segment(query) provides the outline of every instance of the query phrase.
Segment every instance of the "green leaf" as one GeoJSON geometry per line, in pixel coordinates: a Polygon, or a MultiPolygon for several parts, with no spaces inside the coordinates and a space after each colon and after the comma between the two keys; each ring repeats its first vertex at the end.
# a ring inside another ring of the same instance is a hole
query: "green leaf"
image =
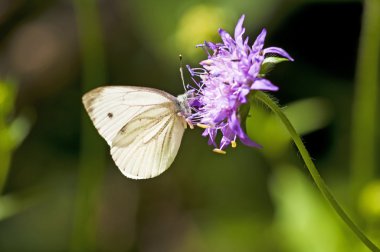
{"type": "MultiPolygon", "coordinates": [[[[286,130],[275,115],[271,113],[264,107],[251,102],[251,117],[246,118],[247,130],[247,134],[253,139],[265,147],[262,152],[269,155],[271,157],[280,156],[286,152],[290,142],[291,142],[291,138],[286,130]]],[[[334,111],[330,102],[322,98],[315,97],[291,102],[284,107],[283,111],[292,123],[300,135],[304,135],[323,128],[327,126],[333,119],[334,111]]]]}
{"type": "Polygon", "coordinates": [[[276,64],[287,61],[290,61],[286,58],[282,57],[266,57],[263,62],[261,67],[260,72],[259,74],[263,76],[272,70],[276,64]]]}
{"type": "Polygon", "coordinates": [[[19,116],[10,124],[9,129],[10,138],[12,139],[12,148],[15,148],[23,141],[30,131],[31,123],[27,118],[23,116],[19,116]]]}
{"type": "Polygon", "coordinates": [[[328,205],[324,204],[323,200],[305,175],[298,169],[292,165],[284,163],[276,167],[278,169],[273,169],[273,177],[271,178],[270,191],[276,211],[276,214],[273,222],[281,237],[280,242],[285,251],[299,252],[308,251],[313,247],[312,251],[361,251],[359,250],[350,250],[352,235],[345,233],[339,221],[330,209],[328,205]],[[302,233],[302,239],[298,236],[302,233]]]}
{"type": "Polygon", "coordinates": [[[247,104],[242,104],[239,108],[240,123],[243,128],[244,131],[247,132],[246,129],[246,122],[247,118],[249,115],[250,107],[250,103],[245,103],[247,104]]]}
{"type": "Polygon", "coordinates": [[[16,84],[14,82],[7,80],[0,80],[0,120],[4,120],[7,115],[13,110],[14,102],[17,90],[16,84]]]}

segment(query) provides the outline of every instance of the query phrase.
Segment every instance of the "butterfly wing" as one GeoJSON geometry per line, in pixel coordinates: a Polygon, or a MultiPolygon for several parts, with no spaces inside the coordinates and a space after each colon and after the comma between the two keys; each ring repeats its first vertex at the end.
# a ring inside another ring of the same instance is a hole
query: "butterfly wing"
{"type": "Polygon", "coordinates": [[[162,91],[156,89],[125,86],[111,86],[94,89],[83,96],[83,102],[88,113],[98,131],[111,147],[111,154],[116,164],[125,176],[136,179],[142,179],[154,177],[160,174],[168,168],[174,160],[179,148],[184,130],[186,125],[183,118],[177,115],[177,111],[176,98],[162,91]]]}
{"type": "Polygon", "coordinates": [[[178,151],[184,130],[185,129],[181,120],[176,114],[162,113],[163,108],[155,108],[136,117],[123,127],[115,138],[111,150],[112,156],[120,170],[125,176],[136,179],[150,178],[157,176],[166,170],[172,163],[178,151]],[[160,117],[157,116],[158,111],[160,111],[160,117]]]}

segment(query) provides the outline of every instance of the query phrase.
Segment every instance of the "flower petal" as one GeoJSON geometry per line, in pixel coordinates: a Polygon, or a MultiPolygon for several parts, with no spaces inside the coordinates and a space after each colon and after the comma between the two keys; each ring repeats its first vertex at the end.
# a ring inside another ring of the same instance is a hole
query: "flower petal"
{"type": "Polygon", "coordinates": [[[273,91],[277,91],[279,88],[273,84],[268,80],[267,79],[257,78],[253,83],[251,86],[251,89],[254,90],[260,90],[273,91]]]}
{"type": "Polygon", "coordinates": [[[218,48],[217,45],[211,42],[206,41],[204,45],[205,45],[210,48],[210,49],[215,50],[218,48]]]}
{"type": "Polygon", "coordinates": [[[247,102],[247,95],[248,95],[250,91],[249,87],[248,87],[245,86],[241,88],[239,93],[237,97],[238,101],[243,104],[247,102]]]}
{"type": "Polygon", "coordinates": [[[252,147],[256,147],[261,148],[261,145],[258,144],[252,141],[245,133],[241,127],[240,122],[237,117],[235,112],[230,116],[229,121],[229,125],[232,130],[239,138],[242,143],[248,146],[252,147]]]}
{"type": "Polygon", "coordinates": [[[254,63],[253,63],[248,72],[248,73],[253,80],[256,78],[259,72],[261,67],[261,62],[260,64],[254,63]]]}
{"type": "Polygon", "coordinates": [[[264,55],[268,53],[273,53],[281,56],[290,60],[290,61],[294,61],[294,60],[286,51],[281,48],[277,47],[269,47],[265,49],[264,48],[263,53],[264,55]]]}
{"type": "Polygon", "coordinates": [[[223,134],[220,144],[220,149],[224,149],[229,145],[231,144],[231,141],[233,141],[235,137],[235,135],[232,131],[228,125],[227,125],[221,129],[222,134],[223,134]]]}
{"type": "Polygon", "coordinates": [[[235,31],[234,36],[237,44],[242,44],[243,41],[242,36],[244,34],[245,30],[244,26],[243,28],[243,24],[245,16],[244,13],[240,18],[235,28],[235,31]]]}
{"type": "Polygon", "coordinates": [[[265,28],[264,28],[256,39],[252,47],[252,52],[255,53],[259,53],[262,49],[263,48],[266,35],[266,33],[267,33],[265,28]]]}
{"type": "Polygon", "coordinates": [[[202,136],[207,137],[207,136],[209,137],[208,142],[209,145],[215,145],[213,146],[217,147],[215,140],[217,134],[217,130],[216,129],[208,128],[202,133],[202,136]]]}
{"type": "Polygon", "coordinates": [[[239,138],[240,140],[243,144],[251,147],[261,148],[263,147],[259,144],[258,144],[253,141],[244,133],[244,134],[243,138],[241,135],[239,138]]]}
{"type": "Polygon", "coordinates": [[[235,45],[235,41],[233,39],[230,35],[230,34],[225,31],[226,30],[220,29],[219,28],[219,33],[223,41],[226,46],[230,47],[235,45]]]}

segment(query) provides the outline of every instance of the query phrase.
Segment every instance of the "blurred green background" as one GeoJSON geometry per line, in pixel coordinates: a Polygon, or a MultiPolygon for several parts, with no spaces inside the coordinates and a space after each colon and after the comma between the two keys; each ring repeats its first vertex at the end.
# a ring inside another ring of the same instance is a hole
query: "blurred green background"
{"type": "MultiPolygon", "coordinates": [[[[241,145],[222,156],[214,153],[199,129],[187,130],[175,161],[168,171],[156,178],[144,181],[135,181],[124,177],[113,163],[104,140],[96,132],[82,106],[81,97],[89,89],[108,84],[138,85],[162,89],[174,95],[183,93],[179,70],[179,54],[183,55],[185,64],[196,66],[205,56],[203,50],[194,47],[206,40],[221,41],[216,30],[221,27],[232,33],[238,19],[244,12],[246,32],[252,42],[264,26],[268,31],[266,46],[281,46],[295,59],[295,63],[282,63],[267,77],[281,88],[275,95],[300,133],[318,168],[340,203],[375,243],[380,244],[380,225],[379,134],[366,129],[376,128],[376,117],[369,116],[370,125],[363,123],[357,127],[351,122],[364,111],[355,112],[353,106],[359,97],[356,93],[362,76],[375,76],[366,82],[379,86],[376,74],[379,70],[376,29],[367,41],[376,47],[358,64],[358,52],[363,14],[363,3],[359,1],[263,0],[180,1],[168,0],[116,0],[110,1],[72,0],[0,0],[0,191],[0,251],[200,251],[368,251],[342,222],[317,190],[284,129],[276,118],[261,105],[256,106],[247,122],[248,134],[265,148],[254,149],[241,145]],[[354,138],[369,142],[370,150],[355,144],[354,138]],[[369,158],[353,158],[355,151],[369,153],[369,158]],[[360,136],[362,132],[370,134],[368,140],[360,136]],[[372,60],[375,64],[365,65],[372,60]]],[[[365,88],[373,95],[371,111],[377,112],[379,89],[365,88]]],[[[190,83],[189,73],[185,73],[186,82],[190,83]]]]}

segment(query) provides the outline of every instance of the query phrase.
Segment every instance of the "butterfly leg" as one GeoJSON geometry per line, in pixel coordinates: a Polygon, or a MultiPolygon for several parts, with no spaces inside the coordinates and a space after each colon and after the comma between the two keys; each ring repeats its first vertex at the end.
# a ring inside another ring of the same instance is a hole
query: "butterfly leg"
{"type": "Polygon", "coordinates": [[[194,125],[192,124],[191,120],[187,119],[185,119],[190,128],[190,129],[194,129],[194,125]]]}

